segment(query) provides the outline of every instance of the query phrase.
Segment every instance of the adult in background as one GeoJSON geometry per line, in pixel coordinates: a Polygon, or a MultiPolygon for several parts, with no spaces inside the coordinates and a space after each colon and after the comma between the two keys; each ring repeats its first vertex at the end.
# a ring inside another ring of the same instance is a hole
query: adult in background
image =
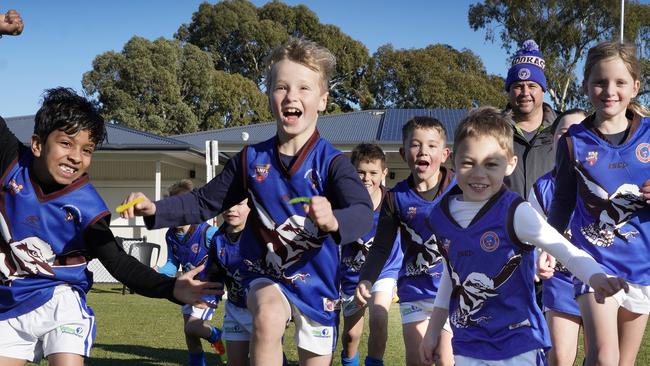
{"type": "Polygon", "coordinates": [[[20,15],[16,10],[10,10],[5,13],[0,15],[0,37],[3,35],[9,35],[16,36],[21,34],[23,30],[24,25],[22,19],[20,15]]]}
{"type": "Polygon", "coordinates": [[[506,178],[505,183],[511,190],[525,197],[537,179],[544,174],[552,169],[554,165],[553,142],[553,132],[551,126],[556,117],[556,112],[547,104],[543,102],[547,86],[544,72],[545,62],[537,44],[532,40],[527,40],[515,55],[508,73],[505,84],[505,89],[508,93],[509,102],[506,110],[512,111],[514,123],[514,151],[518,161],[513,174],[506,178]]]}

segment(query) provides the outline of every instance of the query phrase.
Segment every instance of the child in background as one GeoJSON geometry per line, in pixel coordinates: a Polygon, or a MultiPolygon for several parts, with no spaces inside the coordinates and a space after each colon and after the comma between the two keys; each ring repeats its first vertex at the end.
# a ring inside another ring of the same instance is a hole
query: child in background
{"type": "Polygon", "coordinates": [[[640,89],[640,71],[635,46],[612,42],[603,42],[590,49],[585,62],[583,88],[596,111],[579,125],[572,126],[559,142],[556,157],[556,188],[549,216],[549,223],[558,230],[565,230],[569,222],[573,243],[596,258],[608,274],[622,276],[630,285],[630,293],[619,292],[602,306],[586,284],[577,283],[576,293],[584,324],[584,330],[588,340],[585,364],[634,365],[650,311],[650,208],[648,204],[650,178],[650,118],[641,116],[627,108],[640,89]]]}
{"type": "MultiPolygon", "coordinates": [[[[390,190],[382,205],[375,241],[360,275],[360,279],[356,294],[357,301],[364,304],[370,296],[369,291],[387,260],[399,231],[399,240],[403,259],[398,277],[397,292],[399,298],[407,365],[420,365],[421,361],[418,354],[419,345],[427,328],[443,267],[442,260],[435,242],[431,242],[431,230],[425,225],[428,214],[435,203],[453,184],[452,173],[442,165],[451,153],[446,146],[446,131],[440,121],[429,117],[414,117],[404,125],[402,131],[403,145],[400,149],[401,156],[408,165],[411,172],[410,176],[390,190]]],[[[437,365],[453,365],[451,347],[451,329],[447,326],[440,336],[439,353],[444,356],[436,361],[437,365]]]]}
{"type": "MultiPolygon", "coordinates": [[[[170,228],[166,233],[167,253],[167,263],[157,271],[171,277],[175,276],[180,264],[183,274],[205,263],[208,256],[210,241],[218,230],[206,222],[199,224],[182,226],[170,228]]],[[[185,304],[182,308],[185,338],[188,351],[189,366],[205,366],[205,357],[200,338],[206,339],[220,354],[220,348],[224,346],[219,343],[221,338],[221,330],[206,323],[212,319],[214,308],[198,308],[194,306],[185,304]]],[[[194,187],[192,182],[188,178],[175,183],[168,188],[169,196],[190,192],[194,187]]],[[[216,304],[218,300],[214,297],[209,297],[206,301],[216,304]]]]}
{"type": "Polygon", "coordinates": [[[534,279],[534,247],[538,246],[557,256],[576,276],[587,281],[603,296],[611,295],[627,285],[622,279],[608,277],[590,256],[576,248],[557,232],[518,194],[508,190],[503,183],[504,177],[512,173],[517,162],[513,149],[510,115],[491,107],[483,107],[469,112],[456,130],[454,140],[454,162],[458,186],[442,198],[431,212],[427,220],[434,233],[433,238],[444,257],[445,268],[436,299],[432,317],[420,349],[422,360],[430,363],[439,356],[435,351],[441,329],[449,317],[454,333],[452,341],[455,365],[497,365],[501,366],[544,365],[545,352],[550,346],[546,325],[535,299],[534,279]]]}
{"type": "MultiPolygon", "coordinates": [[[[250,357],[251,365],[279,365],[283,363],[282,340],[287,322],[293,318],[296,325],[295,337],[301,364],[330,365],[336,342],[339,294],[338,264],[340,260],[338,245],[354,241],[372,228],[372,203],[354,168],[346,157],[318,134],[316,126],[319,113],[326,110],[330,77],[334,69],[335,58],[327,49],[307,40],[291,38],[288,42],[271,52],[266,80],[270,106],[277,123],[277,135],[264,142],[248,146],[229,160],[221,173],[206,185],[187,194],[171,197],[154,203],[146,199],[123,213],[126,218],[143,215],[148,228],[200,222],[220,213],[247,198],[252,208],[248,223],[241,234],[240,247],[243,258],[242,278],[247,292],[247,306],[253,317],[250,357]]],[[[144,195],[140,193],[131,193],[128,200],[144,195]]]]}
{"type": "Polygon", "coordinates": [[[223,338],[226,342],[228,355],[226,364],[234,366],[247,364],[249,350],[249,343],[252,332],[253,323],[251,314],[246,307],[245,291],[243,287],[240,270],[243,264],[240,249],[240,239],[250,210],[247,199],[227,209],[223,214],[224,223],[210,243],[209,268],[218,267],[218,271],[212,275],[224,282],[227,288],[227,298],[225,305],[223,324],[223,338]]]}
{"type": "Polygon", "coordinates": [[[86,303],[86,294],[92,286],[92,273],[87,270],[87,263],[93,258],[99,259],[112,276],[140,294],[150,297],[166,298],[174,302],[198,305],[203,294],[215,295],[218,291],[208,289],[216,285],[192,280],[204,268],[200,267],[176,279],[161,275],[127,254],[117,243],[110,229],[110,212],[90,182],[87,174],[95,149],[104,141],[106,133],[104,122],[92,103],[74,93],[71,89],[57,88],[46,91],[41,107],[37,113],[30,147],[26,148],[8,129],[4,120],[0,117],[0,170],[2,174],[2,189],[0,193],[1,230],[0,249],[0,316],[0,365],[20,365],[46,357],[50,365],[64,365],[81,366],[89,355],[95,336],[95,316],[86,303]]]}
{"type": "MultiPolygon", "coordinates": [[[[537,272],[542,281],[542,295],[543,309],[549,329],[552,346],[547,355],[549,366],[573,366],[576,356],[579,332],[582,321],[579,308],[574,296],[573,275],[560,263],[543,251],[539,256],[537,262],[537,272]]],[[[531,204],[542,216],[547,217],[555,188],[555,168],[538,179],[534,184],[529,195],[528,200],[531,204]]],[[[586,116],[586,112],[581,109],[570,109],[560,114],[553,123],[554,137],[554,146],[557,147],[557,142],[570,126],[581,122],[586,116]]]]}
{"type": "Polygon", "coordinates": [[[21,17],[19,13],[12,9],[3,14],[0,13],[0,37],[3,35],[8,35],[17,36],[21,34],[23,30],[24,25],[21,17]]]}
{"type": "MultiPolygon", "coordinates": [[[[386,157],[379,145],[363,143],[356,146],[352,151],[351,160],[357,171],[372,200],[374,208],[374,225],[372,230],[354,242],[341,246],[341,293],[344,324],[341,358],[343,366],[352,365],[358,365],[358,346],[363,333],[365,307],[357,304],[354,298],[355,291],[359,278],[359,272],[374,241],[381,205],[385,195],[385,190],[382,184],[387,174],[386,157]]],[[[380,275],[378,281],[374,283],[371,291],[372,295],[369,306],[370,330],[368,341],[368,353],[365,364],[378,364],[383,359],[388,333],[388,313],[391,305],[396,283],[397,274],[401,265],[402,256],[398,246],[393,244],[393,250],[380,275]]]]}

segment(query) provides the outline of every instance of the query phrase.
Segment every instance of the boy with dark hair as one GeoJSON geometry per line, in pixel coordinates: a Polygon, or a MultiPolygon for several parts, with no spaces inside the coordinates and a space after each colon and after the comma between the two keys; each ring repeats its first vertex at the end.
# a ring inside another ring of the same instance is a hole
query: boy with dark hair
{"type": "MultiPolygon", "coordinates": [[[[282,365],[282,339],[287,321],[293,319],[296,324],[296,343],[301,364],[329,365],[336,342],[339,294],[339,244],[349,243],[366,233],[372,227],[372,203],[349,160],[318,134],[316,123],[320,112],[326,110],[330,77],[334,69],[335,59],[329,51],[313,42],[302,39],[292,38],[270,54],[267,78],[267,91],[271,110],[277,121],[277,135],[266,141],[248,146],[229,160],[222,173],[204,186],[191,192],[153,203],[146,198],[122,214],[127,219],[141,214],[150,228],[200,222],[210,218],[247,198],[253,208],[240,240],[244,265],[242,271],[244,285],[248,290],[247,305],[253,316],[253,334],[251,340],[250,365],[282,365]]],[[[144,195],[132,193],[128,200],[144,195]]]]}
{"type": "MultiPolygon", "coordinates": [[[[175,276],[180,265],[184,274],[185,273],[203,264],[207,261],[211,241],[217,230],[216,228],[205,222],[198,224],[175,227],[169,228],[165,236],[167,245],[167,263],[158,269],[159,272],[171,277],[175,276]]],[[[201,308],[186,304],[182,306],[185,339],[188,350],[188,366],[205,366],[205,356],[201,342],[201,338],[206,339],[215,349],[218,353],[222,353],[223,347],[221,341],[221,330],[207,323],[212,317],[214,308],[201,308]]],[[[190,179],[183,179],[171,185],[168,189],[169,197],[189,192],[195,187],[190,179]]],[[[204,300],[216,304],[217,300],[213,295],[204,300]]]]}
{"type": "MultiPolygon", "coordinates": [[[[428,323],[442,270],[442,259],[435,244],[430,240],[431,232],[425,225],[426,217],[438,198],[453,185],[453,174],[442,165],[449,156],[449,150],[446,145],[446,131],[440,121],[430,117],[413,117],[402,128],[403,145],[400,149],[400,154],[410,168],[411,175],[391,189],[383,203],[376,236],[365,265],[362,270],[356,296],[358,302],[365,303],[370,296],[369,290],[378,277],[399,232],[400,249],[403,254],[403,259],[398,277],[397,288],[400,304],[407,365],[419,365],[418,348],[428,323]]],[[[451,330],[447,329],[442,334],[441,351],[446,357],[438,361],[438,365],[452,365],[451,344],[451,330]]],[[[382,365],[383,361],[370,359],[365,365],[382,365]]]]}
{"type": "Polygon", "coordinates": [[[438,356],[435,349],[443,325],[449,317],[454,334],[452,339],[455,364],[459,366],[472,365],[540,365],[545,363],[544,351],[550,347],[547,328],[541,311],[536,304],[533,281],[534,269],[534,247],[538,246],[556,256],[579,278],[589,282],[601,296],[610,296],[627,285],[622,279],[607,276],[589,255],[575,247],[556,231],[518,194],[508,190],[503,183],[504,177],[512,173],[517,162],[513,149],[512,133],[510,116],[492,107],[483,107],[469,112],[457,128],[454,140],[454,163],[456,170],[457,187],[444,196],[426,219],[434,234],[431,239],[436,242],[444,258],[444,272],[435,302],[432,318],[420,348],[422,362],[433,362],[438,356]]]}
{"type": "Polygon", "coordinates": [[[47,356],[50,365],[83,365],[84,357],[88,357],[95,335],[95,316],[86,303],[85,295],[92,285],[92,273],[88,271],[87,264],[91,258],[98,258],[114,277],[142,295],[169,299],[173,302],[199,304],[202,294],[217,294],[217,290],[207,290],[211,285],[192,280],[203,268],[198,268],[177,279],[165,277],[127,255],[117,243],[109,227],[110,213],[86,174],[94,151],[105,138],[104,122],[91,103],[68,89],[59,88],[46,91],[42,106],[37,113],[30,148],[26,148],[8,129],[4,120],[0,118],[0,168],[3,172],[0,199],[1,224],[0,255],[0,365],[21,365],[47,356]]]}
{"type": "MultiPolygon", "coordinates": [[[[373,244],[382,202],[385,196],[383,181],[387,175],[386,157],[381,148],[377,144],[363,143],[356,146],[352,151],[351,160],[357,171],[372,200],[374,209],[374,226],[367,234],[353,242],[341,247],[341,287],[342,309],[344,317],[344,329],[342,337],[342,347],[341,358],[343,366],[352,365],[358,365],[358,346],[363,333],[365,307],[357,304],[354,298],[355,290],[359,280],[359,272],[364,263],[369,250],[373,244]]],[[[393,245],[391,256],[384,266],[378,280],[373,286],[371,291],[372,295],[369,306],[370,332],[368,339],[368,354],[366,360],[382,360],[388,335],[388,314],[393,297],[398,272],[401,265],[402,255],[398,245],[393,245]]]]}

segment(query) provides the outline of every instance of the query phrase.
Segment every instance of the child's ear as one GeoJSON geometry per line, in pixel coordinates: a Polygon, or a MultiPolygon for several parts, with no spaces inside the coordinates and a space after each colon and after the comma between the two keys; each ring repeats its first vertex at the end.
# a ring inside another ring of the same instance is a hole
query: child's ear
{"type": "Polygon", "coordinates": [[[399,149],[399,153],[402,159],[406,162],[405,153],[405,151],[403,147],[400,147],[399,149]]]}
{"type": "Polygon", "coordinates": [[[327,91],[321,95],[319,102],[318,108],[318,112],[323,112],[327,109],[327,105],[329,93],[327,91]]]}
{"type": "Polygon", "coordinates": [[[448,159],[451,154],[451,150],[447,147],[444,147],[442,151],[442,156],[441,163],[444,163],[448,159]]]}
{"type": "Polygon", "coordinates": [[[42,150],[42,144],[38,135],[33,134],[31,138],[31,148],[33,155],[37,158],[41,156],[42,150]]]}
{"type": "Polygon", "coordinates": [[[507,163],[506,169],[505,176],[510,176],[513,172],[515,168],[518,161],[517,156],[513,154],[513,155],[509,160],[507,163]]]}

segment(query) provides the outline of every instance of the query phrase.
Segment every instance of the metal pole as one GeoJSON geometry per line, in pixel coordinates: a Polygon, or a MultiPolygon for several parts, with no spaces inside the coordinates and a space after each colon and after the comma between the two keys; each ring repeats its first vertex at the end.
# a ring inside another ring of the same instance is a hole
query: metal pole
{"type": "Polygon", "coordinates": [[[621,0],[620,28],[620,42],[623,43],[624,43],[624,16],[625,0],[621,0]]]}

